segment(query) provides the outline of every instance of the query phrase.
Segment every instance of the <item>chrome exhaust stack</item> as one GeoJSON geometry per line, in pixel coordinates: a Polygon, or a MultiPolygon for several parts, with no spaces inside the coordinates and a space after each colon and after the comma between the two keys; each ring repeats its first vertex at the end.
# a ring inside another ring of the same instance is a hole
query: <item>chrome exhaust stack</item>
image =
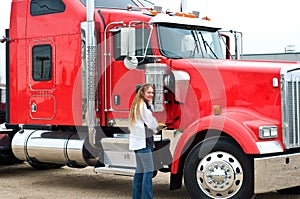
{"type": "Polygon", "coordinates": [[[82,108],[83,112],[82,119],[82,125],[88,127],[89,142],[92,147],[96,148],[95,144],[96,144],[95,138],[96,134],[97,119],[96,115],[97,91],[98,75],[96,67],[97,67],[97,54],[98,56],[97,47],[97,40],[95,28],[94,12],[95,12],[95,0],[88,0],[86,7],[86,21],[81,23],[81,38],[84,45],[82,48],[82,108]]]}

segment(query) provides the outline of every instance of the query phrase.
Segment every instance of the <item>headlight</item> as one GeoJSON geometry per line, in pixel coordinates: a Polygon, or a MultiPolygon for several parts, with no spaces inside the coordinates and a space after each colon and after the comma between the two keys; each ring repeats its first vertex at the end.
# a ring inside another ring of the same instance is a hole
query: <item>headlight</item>
{"type": "Polygon", "coordinates": [[[259,136],[261,139],[274,138],[278,137],[278,127],[276,126],[260,126],[259,129],[259,136]]]}

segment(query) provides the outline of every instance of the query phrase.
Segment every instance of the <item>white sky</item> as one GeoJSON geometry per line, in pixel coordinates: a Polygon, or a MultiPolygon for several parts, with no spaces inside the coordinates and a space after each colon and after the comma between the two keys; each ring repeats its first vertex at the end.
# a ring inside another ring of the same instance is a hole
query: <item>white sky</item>
{"type": "MultiPolygon", "coordinates": [[[[215,23],[224,30],[233,30],[243,32],[243,53],[247,54],[272,53],[284,53],[286,45],[295,45],[297,53],[300,49],[300,13],[299,0],[218,0],[187,0],[187,11],[190,12],[194,10],[200,11],[201,18],[206,15],[211,18],[211,22],[215,23]]],[[[172,7],[178,10],[181,0],[154,0],[157,4],[161,3],[163,7],[172,7]]]]}
{"type": "MultiPolygon", "coordinates": [[[[295,45],[296,52],[300,52],[300,13],[299,0],[217,0],[187,0],[187,11],[190,12],[194,10],[200,11],[201,18],[206,15],[210,18],[212,23],[216,24],[224,30],[233,30],[243,32],[243,53],[247,54],[270,53],[284,53],[286,45],[295,45]]],[[[11,0],[1,0],[0,13],[0,38],[4,35],[4,30],[9,27],[9,13],[11,0]]],[[[181,0],[152,0],[157,4],[163,5],[164,9],[169,8],[175,11],[179,11],[181,0]]],[[[0,82],[3,83],[5,81],[3,76],[5,63],[3,62],[4,58],[4,44],[0,44],[0,82]]]]}

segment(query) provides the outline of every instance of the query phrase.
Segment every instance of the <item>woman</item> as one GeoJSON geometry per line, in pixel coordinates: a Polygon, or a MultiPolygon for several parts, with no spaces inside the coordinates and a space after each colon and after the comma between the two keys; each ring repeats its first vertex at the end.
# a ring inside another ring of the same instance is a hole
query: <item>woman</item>
{"type": "Polygon", "coordinates": [[[129,119],[130,123],[129,127],[130,131],[129,149],[134,150],[136,157],[136,168],[133,185],[132,192],[132,199],[149,199],[153,198],[152,183],[152,179],[154,167],[153,163],[152,152],[154,146],[153,135],[155,133],[157,133],[158,125],[157,121],[152,115],[151,109],[151,105],[154,95],[154,86],[150,84],[145,84],[140,87],[137,93],[131,106],[129,119]]]}

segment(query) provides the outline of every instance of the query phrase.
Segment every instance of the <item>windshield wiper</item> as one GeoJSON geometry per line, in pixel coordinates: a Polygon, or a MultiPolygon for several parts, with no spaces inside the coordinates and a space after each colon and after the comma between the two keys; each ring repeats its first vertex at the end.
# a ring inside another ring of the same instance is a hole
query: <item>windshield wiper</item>
{"type": "Polygon", "coordinates": [[[201,50],[202,57],[203,56],[204,58],[204,54],[200,44],[200,40],[197,33],[194,33],[196,32],[192,30],[191,32],[194,39],[195,45],[195,47],[192,53],[192,56],[189,57],[195,57],[196,51],[196,49],[198,54],[201,50]]]}
{"type": "Polygon", "coordinates": [[[208,47],[210,51],[214,56],[217,60],[218,58],[217,56],[212,49],[207,42],[207,41],[204,40],[203,43],[204,41],[204,45],[208,47]]]}
{"type": "Polygon", "coordinates": [[[210,51],[214,56],[217,60],[218,58],[216,54],[215,54],[213,50],[208,43],[204,38],[203,35],[201,31],[199,31],[199,33],[201,36],[202,40],[204,44],[205,51],[207,52],[207,47],[208,47],[210,51]]]}

